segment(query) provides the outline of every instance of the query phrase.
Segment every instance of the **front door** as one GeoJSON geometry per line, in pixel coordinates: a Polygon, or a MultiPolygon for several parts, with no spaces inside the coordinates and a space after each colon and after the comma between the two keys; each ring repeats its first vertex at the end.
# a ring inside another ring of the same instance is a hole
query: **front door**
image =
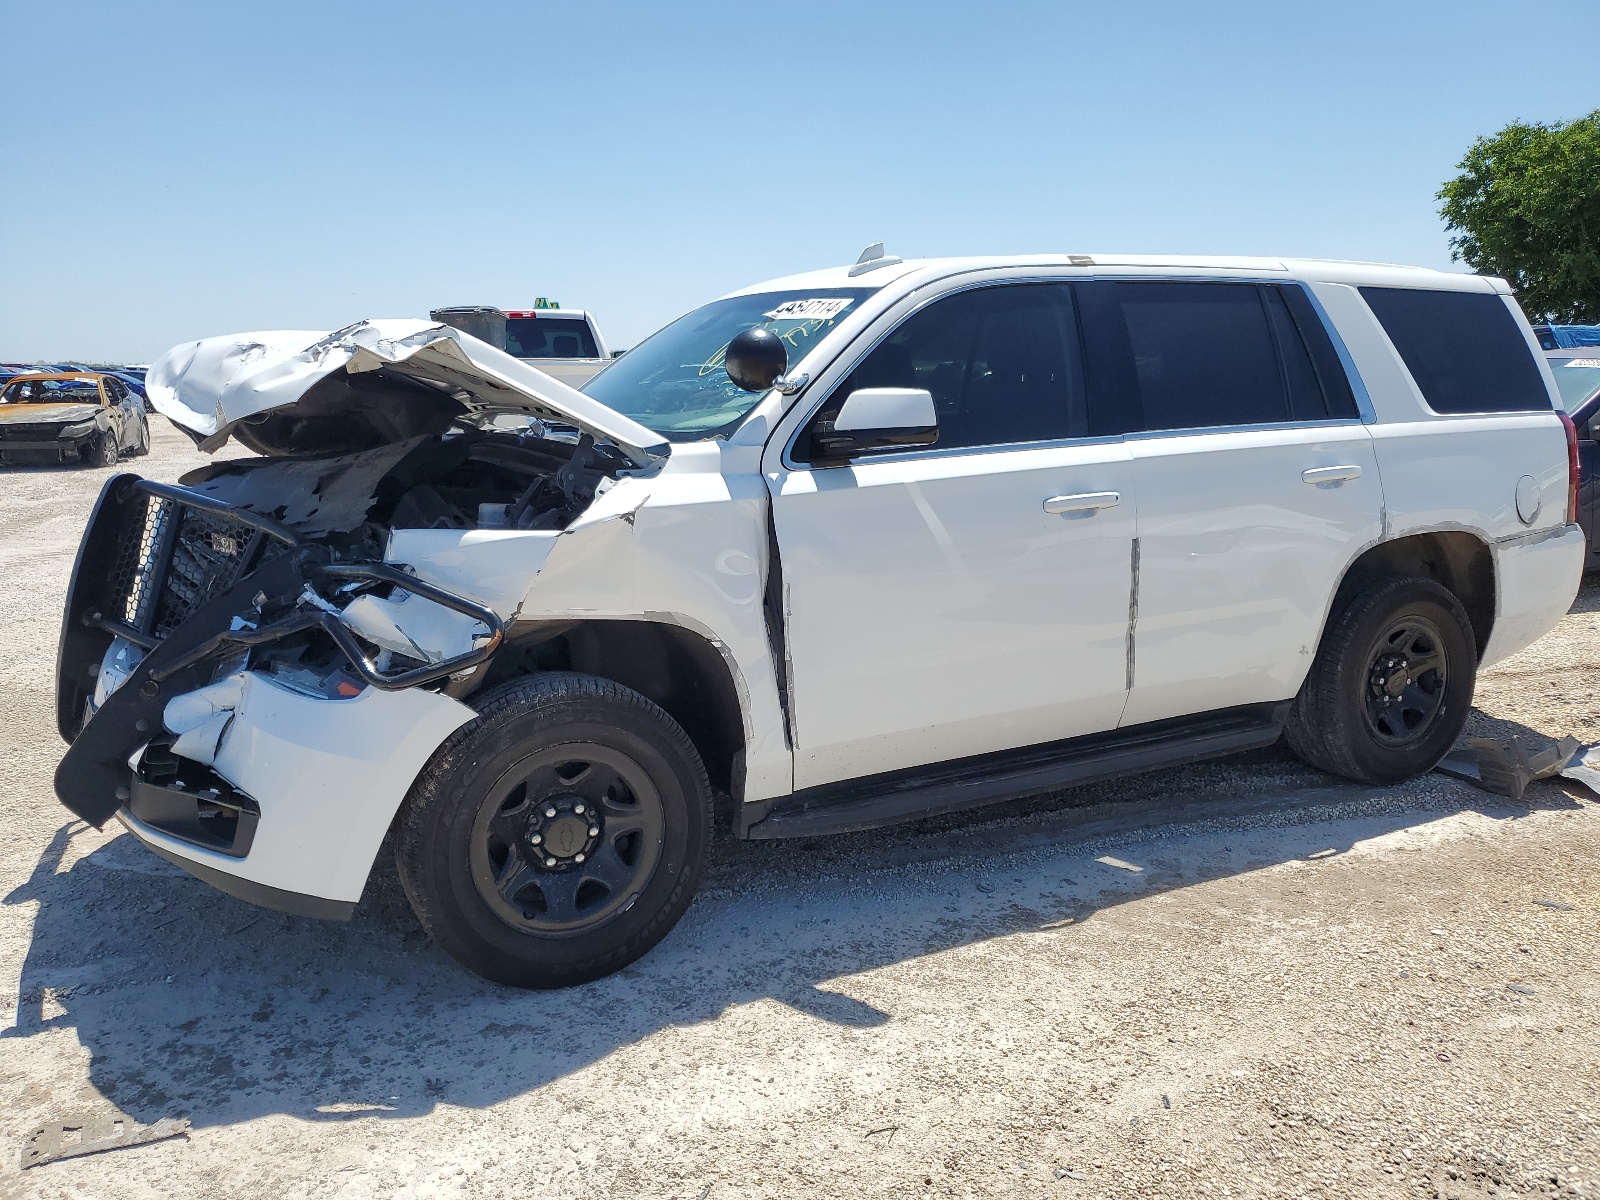
{"type": "Polygon", "coordinates": [[[1136,520],[1133,463],[1120,437],[1089,439],[1073,297],[1065,284],[1012,284],[962,291],[908,316],[832,393],[812,421],[827,419],[857,386],[919,387],[933,392],[940,421],[940,441],[931,449],[877,453],[835,466],[807,463],[808,437],[803,430],[783,471],[769,475],[784,588],[797,789],[1111,729],[1119,719],[1126,692],[1132,544],[1136,520]]]}

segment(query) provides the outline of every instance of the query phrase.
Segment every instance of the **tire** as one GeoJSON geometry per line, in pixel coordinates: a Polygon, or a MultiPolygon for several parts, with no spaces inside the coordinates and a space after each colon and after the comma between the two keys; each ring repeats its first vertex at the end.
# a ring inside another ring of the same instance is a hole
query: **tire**
{"type": "Polygon", "coordinates": [[[1430,771],[1460,736],[1472,702],[1478,658],[1474,634],[1464,609],[1454,594],[1434,581],[1404,577],[1378,580],[1340,594],[1303,687],[1291,706],[1285,734],[1292,750],[1307,763],[1355,781],[1372,784],[1394,784],[1430,771]]]}
{"type": "Polygon", "coordinates": [[[97,437],[91,448],[90,463],[99,468],[116,467],[120,457],[114,432],[102,431],[97,437]]]}
{"type": "Polygon", "coordinates": [[[141,414],[137,441],[130,450],[130,454],[135,457],[148,455],[150,448],[150,433],[147,419],[141,414]]]}
{"type": "Polygon", "coordinates": [[[671,930],[686,909],[698,885],[713,823],[710,785],[700,755],[676,722],[644,696],[608,680],[569,672],[528,676],[485,694],[477,703],[478,715],[444,742],[413,785],[400,816],[395,855],[401,883],[422,926],[448,954],[474,973],[509,986],[544,989],[575,985],[612,973],[645,954],[671,930]]]}

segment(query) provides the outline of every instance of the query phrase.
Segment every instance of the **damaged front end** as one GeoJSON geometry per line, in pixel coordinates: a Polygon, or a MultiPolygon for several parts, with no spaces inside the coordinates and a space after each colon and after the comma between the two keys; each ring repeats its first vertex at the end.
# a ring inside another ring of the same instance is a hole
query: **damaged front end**
{"type": "MultiPolygon", "coordinates": [[[[385,421],[337,425],[323,402],[308,425],[345,452],[310,457],[291,399],[259,407],[265,387],[244,388],[255,411],[229,414],[226,388],[189,385],[168,362],[164,411],[199,414],[184,426],[214,447],[246,421],[268,430],[276,455],[211,464],[172,486],[122,474],[105,484],[81,544],[68,594],[58,653],[57,721],[69,749],[56,773],[56,791],[67,808],[97,827],[115,815],[153,849],[222,889],[269,906],[321,916],[347,916],[359,897],[377,845],[411,782],[438,744],[474,714],[461,700],[483,677],[521,600],[516,587],[442,586],[450,563],[488,552],[529,574],[569,522],[649,454],[577,418],[561,423],[562,409],[540,393],[520,405],[506,397],[530,392],[528,379],[494,380],[496,352],[430,326],[403,346],[390,339],[374,367],[368,325],[301,350],[299,397],[359,390],[361,411],[387,413],[385,421]]],[[[226,386],[250,382],[235,362],[226,386]]],[[[256,369],[283,373],[283,356],[256,369]]]]}

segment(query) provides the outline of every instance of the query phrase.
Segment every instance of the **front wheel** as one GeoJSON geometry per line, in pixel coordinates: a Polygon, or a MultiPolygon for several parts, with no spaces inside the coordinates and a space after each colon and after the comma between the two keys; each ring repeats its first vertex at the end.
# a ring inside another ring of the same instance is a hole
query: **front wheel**
{"type": "Polygon", "coordinates": [[[94,466],[103,468],[116,466],[120,457],[114,432],[107,430],[99,433],[91,447],[90,460],[94,466]]]}
{"type": "Polygon", "coordinates": [[[483,697],[476,718],[447,739],[414,785],[402,811],[396,849],[400,880],[422,925],[451,956],[478,975],[515,987],[552,988],[585,982],[618,970],[644,954],[666,935],[684,912],[697,886],[712,825],[710,790],[702,760],[680,726],[648,699],[607,679],[567,673],[547,673],[520,679],[483,697]]]}
{"type": "Polygon", "coordinates": [[[1360,782],[1390,785],[1430,771],[1457,740],[1467,718],[1475,686],[1477,655],[1471,623],[1457,597],[1438,583],[1413,577],[1378,580],[1339,598],[1307,678],[1292,706],[1286,732],[1290,747],[1307,763],[1360,782]]]}

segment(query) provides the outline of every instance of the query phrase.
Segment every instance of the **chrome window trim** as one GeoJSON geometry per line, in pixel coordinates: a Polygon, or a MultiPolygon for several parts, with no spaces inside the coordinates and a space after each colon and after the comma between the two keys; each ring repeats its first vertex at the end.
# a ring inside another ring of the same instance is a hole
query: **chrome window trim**
{"type": "MultiPolygon", "coordinates": [[[[1170,275],[1126,274],[1079,268],[1054,268],[1069,273],[992,278],[969,282],[927,295],[881,333],[857,356],[848,358],[851,346],[846,347],[826,365],[811,372],[814,380],[847,358],[849,365],[814,404],[804,389],[790,411],[806,410],[786,440],[780,459],[783,468],[791,472],[838,469],[795,461],[792,452],[800,433],[856,366],[905,323],[932,303],[963,292],[991,286],[1107,280],[1167,282],[1276,283],[1298,286],[1306,294],[1332,342],[1355,395],[1359,415],[1355,418],[1331,418],[1319,421],[1293,421],[1141,431],[1125,434],[964,447],[932,447],[858,455],[837,466],[884,461],[905,461],[970,454],[1102,444],[1149,438],[1376,424],[1376,416],[1364,384],[1343,341],[1314,292],[1303,280],[1237,275],[1170,275]]],[[[919,285],[900,299],[904,300],[960,277],[952,276],[919,285]]],[[[892,311],[900,301],[893,302],[884,312],[892,311]]]]}

